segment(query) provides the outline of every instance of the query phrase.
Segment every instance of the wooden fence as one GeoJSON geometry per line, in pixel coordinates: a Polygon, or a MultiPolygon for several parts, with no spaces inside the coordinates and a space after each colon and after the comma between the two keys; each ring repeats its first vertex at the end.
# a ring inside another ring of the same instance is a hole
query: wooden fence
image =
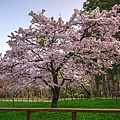
{"type": "Polygon", "coordinates": [[[79,112],[85,112],[100,113],[120,113],[120,109],[97,109],[83,108],[0,108],[0,110],[9,111],[26,111],[27,115],[26,113],[26,120],[30,120],[30,112],[34,111],[39,112],[37,111],[41,111],[56,112],[71,112],[72,114],[72,120],[76,120],[76,113],[79,112]]]}

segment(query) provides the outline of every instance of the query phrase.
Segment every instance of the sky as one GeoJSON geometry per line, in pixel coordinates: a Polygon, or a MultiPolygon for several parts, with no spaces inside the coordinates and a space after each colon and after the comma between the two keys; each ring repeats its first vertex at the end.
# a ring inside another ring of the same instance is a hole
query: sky
{"type": "Polygon", "coordinates": [[[37,12],[35,13],[41,12],[42,9],[46,9],[45,16],[49,17],[53,17],[52,16],[56,19],[60,16],[62,17],[64,21],[68,21],[72,14],[73,14],[75,8],[76,9],[81,9],[83,5],[83,3],[87,0],[0,0],[0,54],[2,51],[2,55],[4,55],[6,50],[10,49],[7,43],[6,42],[10,39],[6,36],[10,35],[10,33],[15,31],[18,30],[19,27],[26,28],[26,29],[30,26],[30,22],[32,18],[28,15],[30,11],[32,11],[37,12]]]}

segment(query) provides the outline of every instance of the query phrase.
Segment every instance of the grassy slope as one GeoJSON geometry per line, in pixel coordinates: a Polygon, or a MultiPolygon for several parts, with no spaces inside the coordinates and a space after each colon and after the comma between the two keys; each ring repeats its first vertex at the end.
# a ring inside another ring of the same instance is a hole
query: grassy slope
{"type": "MultiPolygon", "coordinates": [[[[87,100],[81,99],[79,100],[71,100],[59,101],[58,106],[60,108],[120,108],[120,101],[119,99],[117,104],[115,100],[116,99],[105,99],[87,100]]],[[[71,120],[71,113],[57,112],[32,112],[31,115],[31,120],[71,120]]],[[[77,113],[77,120],[119,120],[120,118],[120,114],[114,114],[94,113],[77,113]]],[[[25,120],[26,118],[26,113],[24,112],[19,112],[11,111],[13,112],[7,111],[0,111],[0,120],[25,120]]],[[[51,106],[51,103],[41,102],[32,102],[34,103],[28,102],[16,102],[15,105],[15,107],[26,107],[43,108],[47,108],[51,106]]],[[[12,107],[12,103],[10,102],[0,102],[0,107],[12,107]]]]}

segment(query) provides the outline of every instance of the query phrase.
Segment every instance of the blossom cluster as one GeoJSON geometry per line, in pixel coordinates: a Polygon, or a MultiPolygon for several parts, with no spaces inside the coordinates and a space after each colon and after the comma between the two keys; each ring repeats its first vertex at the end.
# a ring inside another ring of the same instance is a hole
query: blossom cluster
{"type": "Polygon", "coordinates": [[[32,85],[37,86],[47,86],[51,87],[57,86],[61,87],[66,81],[74,84],[74,81],[77,81],[77,83],[85,83],[93,79],[94,74],[105,74],[104,69],[112,68],[112,64],[117,64],[120,59],[120,41],[116,40],[115,35],[119,31],[120,21],[120,15],[117,11],[117,9],[120,9],[120,5],[115,5],[111,11],[105,11],[104,9],[101,13],[98,7],[90,13],[88,12],[83,12],[75,9],[73,14],[68,22],[63,21],[60,16],[57,21],[53,17],[49,18],[44,15],[45,10],[39,13],[34,13],[32,10],[29,14],[32,18],[30,27],[27,29],[20,28],[16,31],[10,35],[9,34],[10,39],[8,43],[11,49],[6,52],[5,56],[1,59],[0,63],[2,67],[1,67],[3,74],[4,79],[8,80],[9,85],[15,85],[16,89],[20,88],[28,87],[32,85]]]}

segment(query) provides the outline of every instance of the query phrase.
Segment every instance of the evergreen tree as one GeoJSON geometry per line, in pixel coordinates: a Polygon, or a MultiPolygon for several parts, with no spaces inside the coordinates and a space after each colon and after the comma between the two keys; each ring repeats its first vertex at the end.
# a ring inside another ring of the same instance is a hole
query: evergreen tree
{"type": "Polygon", "coordinates": [[[99,7],[101,11],[104,10],[111,10],[112,7],[116,4],[120,4],[120,0],[86,0],[88,1],[84,2],[83,8],[85,9],[83,10],[90,11],[96,8],[97,7],[99,7]]]}

